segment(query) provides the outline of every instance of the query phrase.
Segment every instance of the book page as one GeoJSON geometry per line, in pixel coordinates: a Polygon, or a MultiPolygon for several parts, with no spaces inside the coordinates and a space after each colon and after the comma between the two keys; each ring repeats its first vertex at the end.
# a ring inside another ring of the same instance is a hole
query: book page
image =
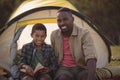
{"type": "Polygon", "coordinates": [[[34,70],[34,74],[41,69],[45,68],[44,67],[41,63],[38,63],[35,68],[34,70]]]}

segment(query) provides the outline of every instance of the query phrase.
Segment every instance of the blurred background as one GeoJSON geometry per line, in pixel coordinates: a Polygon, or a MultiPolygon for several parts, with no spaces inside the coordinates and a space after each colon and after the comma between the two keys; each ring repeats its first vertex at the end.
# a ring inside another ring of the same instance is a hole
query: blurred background
{"type": "MultiPolygon", "coordinates": [[[[88,17],[92,22],[92,23],[96,25],[99,31],[105,36],[108,41],[109,44],[112,45],[120,45],[120,7],[119,3],[120,5],[120,0],[67,0],[71,3],[82,13],[88,17]]],[[[26,0],[0,0],[0,30],[2,30],[2,29],[5,25],[5,24],[9,18],[10,16],[17,7],[24,1],[26,0]]]]}

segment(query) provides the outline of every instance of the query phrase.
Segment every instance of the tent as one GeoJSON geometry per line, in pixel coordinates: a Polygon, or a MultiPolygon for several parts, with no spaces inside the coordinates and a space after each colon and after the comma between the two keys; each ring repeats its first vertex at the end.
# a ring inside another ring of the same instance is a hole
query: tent
{"type": "Polygon", "coordinates": [[[47,28],[48,33],[46,41],[46,43],[50,44],[50,35],[52,31],[58,28],[57,24],[56,23],[56,13],[58,9],[62,7],[66,7],[71,9],[74,17],[75,19],[75,23],[81,27],[85,27],[86,28],[91,32],[95,45],[97,52],[96,54],[98,55],[97,66],[97,68],[101,68],[107,66],[110,60],[111,54],[110,47],[107,43],[105,38],[104,37],[98,30],[96,26],[92,23],[91,22],[88,18],[79,11],[67,0],[26,0],[16,9],[9,19],[6,25],[7,27],[5,31],[0,35],[0,66],[8,71],[10,71],[10,69],[12,65],[17,53],[21,48],[23,45],[24,44],[29,42],[32,40],[30,36],[30,32],[32,27],[35,23],[43,23],[47,28]]]}

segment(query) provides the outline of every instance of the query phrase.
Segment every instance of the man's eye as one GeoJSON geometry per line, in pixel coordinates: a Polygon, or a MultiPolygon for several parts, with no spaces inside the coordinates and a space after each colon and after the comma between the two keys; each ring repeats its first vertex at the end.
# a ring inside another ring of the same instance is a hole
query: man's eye
{"type": "Polygon", "coordinates": [[[67,21],[69,19],[65,18],[64,17],[64,21],[67,21]]]}
{"type": "Polygon", "coordinates": [[[58,19],[57,22],[58,22],[62,21],[58,19]]]}
{"type": "Polygon", "coordinates": [[[35,35],[36,37],[40,37],[41,38],[46,37],[44,35],[38,36],[40,35],[35,35]]]}

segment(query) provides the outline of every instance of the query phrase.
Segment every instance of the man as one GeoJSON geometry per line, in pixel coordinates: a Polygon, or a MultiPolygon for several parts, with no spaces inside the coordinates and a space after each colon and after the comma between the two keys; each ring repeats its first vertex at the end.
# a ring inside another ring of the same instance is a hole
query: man
{"type": "Polygon", "coordinates": [[[96,52],[94,46],[93,41],[90,34],[88,30],[82,27],[78,27],[78,26],[74,24],[74,19],[70,10],[71,9],[65,8],[61,8],[57,13],[57,23],[59,27],[59,29],[52,32],[51,37],[51,43],[53,47],[55,50],[55,54],[58,60],[59,66],[60,64],[59,70],[58,70],[56,75],[55,80],[95,80],[96,62],[96,52]]]}

